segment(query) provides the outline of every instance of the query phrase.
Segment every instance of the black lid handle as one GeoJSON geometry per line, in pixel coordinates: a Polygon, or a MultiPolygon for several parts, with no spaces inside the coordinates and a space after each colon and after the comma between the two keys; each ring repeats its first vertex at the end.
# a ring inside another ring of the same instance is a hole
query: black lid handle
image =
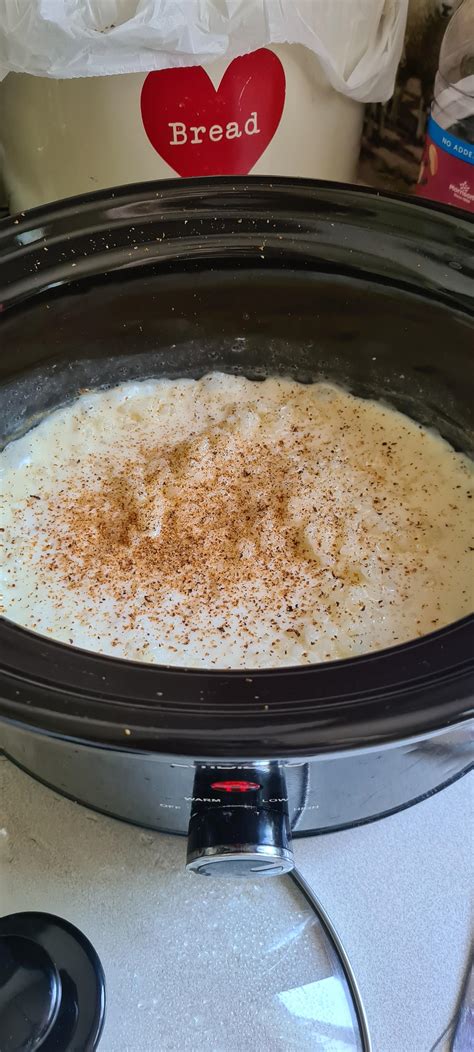
{"type": "Polygon", "coordinates": [[[44,948],[33,940],[21,935],[11,934],[0,936],[0,1047],[3,1052],[36,1052],[51,1032],[58,1013],[61,997],[61,981],[57,970],[51,958],[44,948]]]}
{"type": "Polygon", "coordinates": [[[67,921],[45,913],[26,912],[11,915],[0,919],[0,1052],[93,1052],[97,1048],[103,1024],[105,1011],[105,983],[101,963],[91,944],[79,930],[67,921]]]}

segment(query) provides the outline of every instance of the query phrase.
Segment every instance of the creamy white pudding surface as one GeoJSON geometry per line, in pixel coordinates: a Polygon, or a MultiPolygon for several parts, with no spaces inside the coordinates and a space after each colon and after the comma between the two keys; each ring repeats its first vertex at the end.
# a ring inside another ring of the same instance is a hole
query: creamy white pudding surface
{"type": "Polygon", "coordinates": [[[184,666],[230,668],[265,668],[345,658],[419,637],[469,612],[473,607],[472,524],[473,464],[438,437],[397,412],[324,383],[305,385],[274,377],[261,383],[214,373],[201,380],[149,380],[82,395],[74,404],[55,412],[0,454],[3,499],[1,587],[4,614],[13,621],[58,640],[117,657],[184,666]]]}

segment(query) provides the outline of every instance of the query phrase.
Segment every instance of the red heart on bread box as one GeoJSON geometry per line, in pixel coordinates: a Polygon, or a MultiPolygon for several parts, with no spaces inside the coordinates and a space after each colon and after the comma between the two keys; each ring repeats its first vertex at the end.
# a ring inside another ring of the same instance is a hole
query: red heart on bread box
{"type": "Polygon", "coordinates": [[[144,81],[141,96],[141,113],[146,134],[157,153],[182,177],[210,175],[243,175],[249,173],[272,139],[279,125],[285,100],[285,75],[280,59],[272,52],[264,48],[233,60],[229,65],[216,89],[206,71],[201,66],[176,68],[151,72],[144,81]]]}

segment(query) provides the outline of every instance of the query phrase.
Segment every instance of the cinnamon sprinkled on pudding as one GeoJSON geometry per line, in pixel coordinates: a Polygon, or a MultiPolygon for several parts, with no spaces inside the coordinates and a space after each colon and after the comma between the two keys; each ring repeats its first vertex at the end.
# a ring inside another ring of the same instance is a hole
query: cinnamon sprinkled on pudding
{"type": "Polygon", "coordinates": [[[148,380],[84,395],[72,405],[54,413],[0,455],[6,501],[2,536],[7,549],[0,579],[6,615],[12,620],[57,639],[116,657],[198,667],[241,668],[273,667],[341,658],[403,642],[457,619],[472,609],[471,462],[438,437],[392,409],[354,397],[328,384],[303,385],[275,378],[259,383],[215,373],[201,380],[148,380]]]}

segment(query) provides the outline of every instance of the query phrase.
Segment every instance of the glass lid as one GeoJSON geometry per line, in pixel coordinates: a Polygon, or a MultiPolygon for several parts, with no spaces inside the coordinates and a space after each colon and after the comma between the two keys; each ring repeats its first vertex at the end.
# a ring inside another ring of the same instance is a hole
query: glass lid
{"type": "Polygon", "coordinates": [[[344,950],[305,882],[296,873],[271,880],[216,879],[208,882],[188,874],[177,874],[172,893],[160,900],[155,911],[145,974],[135,973],[135,986],[143,989],[136,1002],[143,1029],[143,1047],[148,1047],[153,1038],[163,1049],[181,1051],[210,1049],[214,1052],[254,1052],[255,1048],[301,1052],[370,1052],[371,1047],[363,1008],[344,950]]]}

